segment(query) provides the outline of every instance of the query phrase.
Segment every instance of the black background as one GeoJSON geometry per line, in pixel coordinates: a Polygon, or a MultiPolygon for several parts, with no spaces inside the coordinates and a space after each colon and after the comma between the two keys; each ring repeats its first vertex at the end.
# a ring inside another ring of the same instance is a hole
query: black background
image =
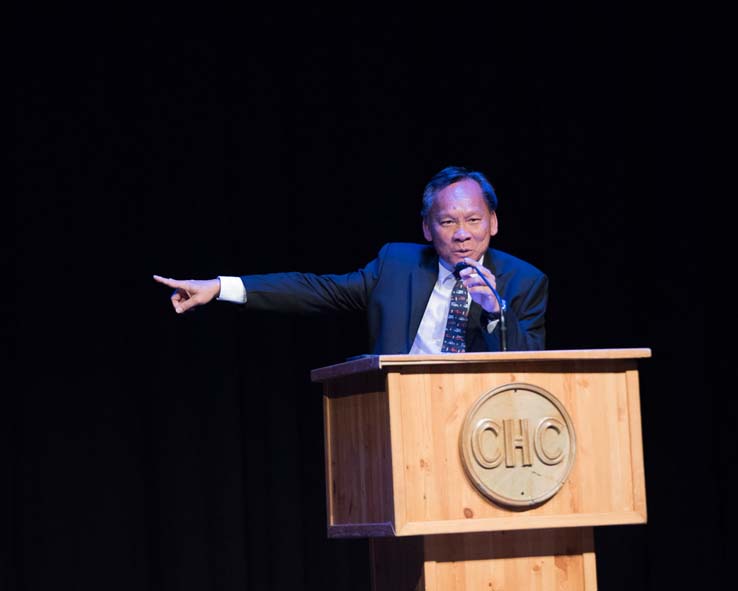
{"type": "Polygon", "coordinates": [[[186,279],[274,271],[348,272],[364,265],[387,241],[423,241],[418,212],[424,183],[441,168],[452,163],[484,170],[498,191],[500,230],[492,245],[530,261],[550,275],[547,349],[650,347],[654,355],[640,366],[648,524],[596,528],[600,591],[704,587],[706,572],[719,576],[727,564],[728,466],[735,466],[735,402],[717,380],[730,371],[727,356],[705,351],[704,234],[718,234],[715,225],[702,231],[706,196],[700,190],[700,105],[684,90],[706,78],[683,31],[690,15],[626,15],[612,8],[472,11],[459,5],[452,10],[361,11],[279,7],[221,14],[83,9],[20,13],[16,22],[16,242],[9,258],[15,263],[16,304],[7,318],[17,338],[8,355],[19,375],[7,401],[9,568],[10,589],[198,590],[211,589],[369,590],[366,540],[328,540],[325,525],[321,389],[309,380],[309,371],[366,351],[362,317],[322,319],[259,315],[220,301],[181,317],[170,309],[169,290],[151,280],[152,273],[186,279]]]}

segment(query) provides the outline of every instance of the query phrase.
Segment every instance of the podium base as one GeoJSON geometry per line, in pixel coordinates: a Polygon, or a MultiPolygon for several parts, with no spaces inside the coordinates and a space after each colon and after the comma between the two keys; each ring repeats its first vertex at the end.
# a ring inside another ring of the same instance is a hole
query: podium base
{"type": "Polygon", "coordinates": [[[577,527],[537,530],[525,530],[370,539],[372,591],[518,591],[522,589],[534,589],[538,591],[596,591],[597,587],[593,531],[592,527],[577,527]]]}

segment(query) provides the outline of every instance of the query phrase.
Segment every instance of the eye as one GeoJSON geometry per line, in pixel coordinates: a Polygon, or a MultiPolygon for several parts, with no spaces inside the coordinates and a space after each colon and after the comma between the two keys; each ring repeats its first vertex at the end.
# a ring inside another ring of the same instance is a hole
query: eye
{"type": "Polygon", "coordinates": [[[443,219],[439,221],[439,225],[444,226],[448,226],[452,224],[454,222],[451,220],[447,219],[443,219]]]}

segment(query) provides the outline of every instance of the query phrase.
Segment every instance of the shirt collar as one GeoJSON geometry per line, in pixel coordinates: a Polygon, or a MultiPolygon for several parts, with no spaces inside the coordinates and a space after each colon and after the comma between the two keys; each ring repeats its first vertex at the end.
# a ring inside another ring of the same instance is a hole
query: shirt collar
{"type": "Polygon", "coordinates": [[[438,280],[439,284],[443,284],[448,280],[449,276],[453,276],[453,272],[445,267],[439,260],[438,269],[438,280]]]}

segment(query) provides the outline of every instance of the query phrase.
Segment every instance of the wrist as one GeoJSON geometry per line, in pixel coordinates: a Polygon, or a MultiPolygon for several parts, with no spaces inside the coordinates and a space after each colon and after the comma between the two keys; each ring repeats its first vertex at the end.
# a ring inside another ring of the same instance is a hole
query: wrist
{"type": "Polygon", "coordinates": [[[483,309],[483,318],[489,321],[492,320],[499,320],[501,316],[507,309],[507,304],[505,300],[501,298],[498,304],[499,304],[497,310],[493,312],[483,309]]]}

